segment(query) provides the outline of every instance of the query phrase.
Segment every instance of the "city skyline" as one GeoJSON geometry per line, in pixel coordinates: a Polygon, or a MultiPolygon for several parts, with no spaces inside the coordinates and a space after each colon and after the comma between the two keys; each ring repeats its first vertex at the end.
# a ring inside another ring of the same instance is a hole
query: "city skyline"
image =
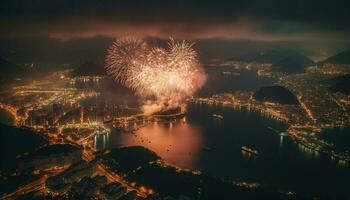
{"type": "Polygon", "coordinates": [[[68,1],[64,0],[44,1],[31,0],[21,1],[14,0],[1,2],[0,37],[0,200],[53,200],[83,199],[88,200],[137,200],[296,199],[349,199],[348,184],[350,177],[350,27],[349,2],[344,0],[278,1],[274,0],[198,1],[159,1],[155,0],[133,1],[68,1]]]}

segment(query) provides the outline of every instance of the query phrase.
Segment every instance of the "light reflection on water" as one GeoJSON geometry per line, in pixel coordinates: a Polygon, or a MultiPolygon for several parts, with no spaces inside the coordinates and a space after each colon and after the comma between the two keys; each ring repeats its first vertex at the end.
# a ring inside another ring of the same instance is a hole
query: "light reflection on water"
{"type": "Polygon", "coordinates": [[[107,149],[110,148],[110,137],[111,133],[109,132],[105,133],[107,134],[97,134],[94,136],[94,140],[93,141],[94,145],[93,146],[95,150],[107,149]]]}
{"type": "MultiPolygon", "coordinates": [[[[235,110],[223,108],[222,109],[197,106],[190,106],[186,117],[169,121],[144,122],[140,124],[131,123],[127,128],[136,128],[136,126],[142,127],[133,132],[123,132],[113,129],[107,141],[103,136],[98,136],[95,146],[99,149],[138,145],[143,146],[155,152],[167,162],[183,168],[198,169],[207,170],[219,175],[233,175],[231,171],[245,168],[246,162],[252,162],[247,156],[241,155],[241,147],[246,145],[259,151],[263,149],[268,142],[273,145],[280,139],[278,135],[265,132],[271,130],[266,127],[259,124],[256,128],[254,124],[262,118],[272,126],[271,120],[264,118],[257,113],[240,110],[235,110]],[[220,113],[225,115],[225,119],[221,120],[213,117],[211,113],[220,113]]],[[[282,141],[278,142],[279,148],[282,148],[282,141]]]]}
{"type": "Polygon", "coordinates": [[[289,137],[280,135],[274,129],[280,132],[286,131],[279,122],[265,117],[255,111],[239,110],[218,107],[190,105],[185,119],[169,122],[151,122],[133,133],[120,133],[115,130],[104,140],[100,137],[97,143],[102,148],[108,148],[139,145],[154,151],[162,158],[168,162],[184,168],[199,169],[214,176],[236,180],[266,183],[292,189],[298,192],[312,192],[319,193],[325,191],[333,193],[345,192],[346,184],[341,184],[350,178],[348,168],[340,168],[339,165],[325,156],[310,153],[289,137]],[[247,155],[241,152],[241,146],[247,146],[260,152],[257,156],[247,155]],[[219,120],[213,118],[212,113],[223,115],[225,119],[219,120]]]}
{"type": "MultiPolygon", "coordinates": [[[[217,107],[193,105],[188,107],[186,123],[178,122],[168,123],[158,122],[150,124],[136,131],[136,135],[128,133],[118,133],[114,130],[106,141],[106,148],[136,145],[144,146],[154,151],[167,162],[186,168],[196,168],[215,176],[237,180],[266,183],[270,185],[291,190],[301,194],[306,193],[347,195],[350,172],[349,167],[339,167],[338,163],[330,160],[328,156],[310,152],[287,136],[282,136],[269,128],[270,127],[280,131],[285,131],[279,123],[255,112],[243,110],[235,110],[217,107]],[[259,156],[253,157],[241,152],[242,145],[255,149],[259,152],[259,156]],[[219,114],[225,117],[222,121],[213,118],[211,114],[219,114]]],[[[198,96],[207,96],[223,92],[241,90],[255,90],[263,86],[271,85],[274,80],[258,77],[254,71],[239,71],[241,76],[222,76],[222,71],[229,71],[233,68],[224,68],[220,67],[208,71],[209,76],[207,83],[199,93],[198,96]]],[[[99,138],[97,146],[103,147],[103,139],[99,138]]]]}
{"type": "Polygon", "coordinates": [[[117,133],[113,134],[113,141],[110,141],[114,147],[140,145],[155,151],[159,156],[170,163],[187,168],[192,168],[197,161],[200,152],[203,148],[203,135],[198,127],[188,124],[184,117],[182,120],[163,123],[164,122],[152,122],[148,125],[138,130],[133,134],[131,133],[117,133]]]}

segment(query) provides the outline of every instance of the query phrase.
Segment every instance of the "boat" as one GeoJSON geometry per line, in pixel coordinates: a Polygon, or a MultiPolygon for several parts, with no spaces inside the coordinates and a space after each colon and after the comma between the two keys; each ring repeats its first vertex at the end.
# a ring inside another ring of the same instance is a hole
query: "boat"
{"type": "Polygon", "coordinates": [[[221,115],[217,114],[212,114],[213,117],[221,120],[225,118],[221,115]]]}
{"type": "Polygon", "coordinates": [[[245,152],[249,154],[258,155],[259,154],[257,150],[250,148],[246,146],[242,146],[241,148],[242,152],[245,152]]]}
{"type": "Polygon", "coordinates": [[[282,132],[281,131],[280,136],[288,136],[288,133],[286,132],[282,132]]]}

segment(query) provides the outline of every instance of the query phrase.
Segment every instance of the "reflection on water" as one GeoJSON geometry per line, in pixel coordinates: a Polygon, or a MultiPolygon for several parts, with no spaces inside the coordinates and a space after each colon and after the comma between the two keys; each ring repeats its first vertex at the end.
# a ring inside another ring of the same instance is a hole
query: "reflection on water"
{"type": "Polygon", "coordinates": [[[116,133],[112,135],[113,139],[110,144],[117,147],[124,146],[140,145],[148,148],[154,151],[165,160],[176,165],[188,168],[193,168],[199,156],[199,154],[203,147],[203,135],[198,127],[190,125],[186,122],[186,118],[182,118],[181,120],[163,123],[159,122],[153,122],[146,126],[138,130],[133,134],[129,133],[116,133]]]}
{"type": "MultiPolygon", "coordinates": [[[[184,168],[199,169],[208,174],[237,181],[260,182],[297,192],[311,194],[331,194],[346,195],[348,188],[347,184],[350,177],[350,167],[339,167],[338,163],[330,160],[328,156],[311,152],[298,144],[291,138],[282,133],[287,128],[277,121],[266,117],[254,111],[227,108],[218,106],[194,105],[190,104],[187,108],[186,117],[183,121],[144,123],[145,126],[135,132],[135,134],[125,133],[115,130],[107,137],[97,136],[96,141],[97,148],[109,148],[136,145],[140,145],[151,149],[168,162],[184,168]],[[241,152],[242,145],[259,151],[257,156],[248,155],[241,152]],[[223,119],[213,118],[213,114],[222,115],[223,119]]],[[[210,69],[207,83],[197,95],[206,96],[232,90],[254,90],[262,86],[271,85],[273,81],[266,78],[258,77],[254,71],[240,71],[240,76],[223,76],[221,72],[230,70],[224,68],[210,69]]]]}
{"type": "Polygon", "coordinates": [[[284,147],[283,146],[283,137],[285,136],[281,135],[280,136],[280,148],[284,147]]]}
{"type": "Polygon", "coordinates": [[[110,148],[110,137],[111,133],[107,132],[106,134],[96,134],[94,137],[94,149],[98,150],[102,149],[106,149],[110,148]]]}
{"type": "Polygon", "coordinates": [[[100,135],[95,137],[95,147],[98,149],[127,146],[140,145],[155,151],[158,155],[168,162],[184,168],[199,169],[207,171],[218,176],[239,177],[247,175],[251,176],[250,171],[245,170],[238,175],[235,170],[243,170],[251,160],[241,154],[241,147],[246,145],[264,153],[273,155],[278,153],[278,148],[282,148],[283,139],[278,136],[274,131],[285,128],[280,123],[274,120],[263,117],[258,113],[245,110],[235,110],[224,108],[217,108],[203,107],[196,105],[189,105],[187,116],[179,120],[175,120],[164,122],[151,122],[147,124],[133,133],[126,133],[112,128],[112,133],[108,136],[104,136],[100,135]],[[213,117],[213,113],[221,114],[226,118],[218,119],[213,117]]]}
{"type": "Polygon", "coordinates": [[[236,180],[266,183],[299,192],[316,193],[340,193],[347,191],[346,182],[350,178],[349,167],[339,167],[338,163],[330,160],[328,156],[315,154],[303,149],[291,138],[280,133],[285,131],[285,126],[277,121],[267,118],[256,112],[245,110],[236,110],[218,106],[189,105],[185,119],[171,122],[152,122],[139,129],[134,133],[121,133],[115,130],[107,137],[98,136],[97,146],[107,148],[136,145],[144,146],[154,151],[166,161],[184,168],[199,169],[214,176],[236,180]],[[241,153],[241,146],[247,146],[260,152],[257,156],[247,156],[241,153]],[[214,113],[224,116],[221,121],[212,117],[214,113]]]}

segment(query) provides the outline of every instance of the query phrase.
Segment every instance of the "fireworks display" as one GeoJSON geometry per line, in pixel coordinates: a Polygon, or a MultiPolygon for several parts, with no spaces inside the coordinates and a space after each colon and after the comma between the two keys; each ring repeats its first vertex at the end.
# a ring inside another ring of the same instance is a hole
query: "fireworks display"
{"type": "Polygon", "coordinates": [[[135,38],[123,38],[118,40],[108,49],[106,59],[106,72],[123,85],[135,91],[137,95],[145,99],[151,99],[156,101],[158,105],[165,105],[169,107],[177,106],[187,98],[193,95],[196,90],[203,86],[206,79],[205,73],[198,60],[196,51],[192,48],[194,44],[183,41],[177,42],[170,40],[167,48],[151,47],[143,40],[135,38]]]}

